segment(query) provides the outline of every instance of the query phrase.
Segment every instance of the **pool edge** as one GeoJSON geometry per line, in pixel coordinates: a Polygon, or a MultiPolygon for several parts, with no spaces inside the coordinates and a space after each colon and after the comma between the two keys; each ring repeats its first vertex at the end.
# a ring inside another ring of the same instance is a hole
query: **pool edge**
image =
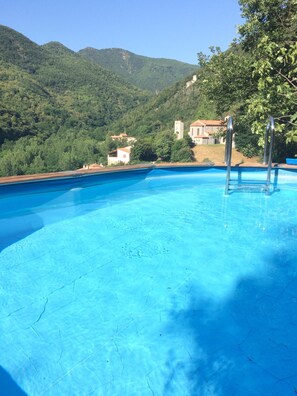
{"type": "MultiPolygon", "coordinates": [[[[25,183],[30,182],[38,182],[43,181],[68,179],[112,173],[129,172],[129,171],[161,169],[187,168],[214,169],[226,169],[226,165],[224,163],[218,164],[182,163],[166,163],[154,164],[150,163],[150,164],[131,165],[111,167],[101,167],[90,169],[82,169],[66,171],[46,173],[11,176],[0,177],[0,186],[25,183]]],[[[253,169],[255,168],[264,169],[267,167],[262,164],[246,164],[236,164],[231,167],[234,168],[249,168],[253,169]]],[[[292,166],[285,164],[274,164],[275,168],[290,170],[297,170],[297,166],[292,166]]]]}

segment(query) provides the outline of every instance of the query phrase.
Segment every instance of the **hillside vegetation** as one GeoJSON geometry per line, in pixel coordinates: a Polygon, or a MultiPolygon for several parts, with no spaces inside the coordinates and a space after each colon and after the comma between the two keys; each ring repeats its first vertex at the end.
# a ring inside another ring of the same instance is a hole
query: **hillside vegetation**
{"type": "Polygon", "coordinates": [[[197,81],[187,89],[185,80],[166,90],[142,106],[143,112],[138,107],[125,115],[115,125],[144,136],[159,134],[165,130],[172,130],[174,119],[183,119],[186,132],[191,121],[199,118],[206,119],[213,118],[222,119],[231,114],[234,118],[234,126],[236,147],[247,157],[262,155],[265,131],[268,115],[275,117],[276,132],[273,156],[274,162],[284,162],[286,157],[297,157],[297,2],[293,0],[265,0],[258,2],[251,0],[240,0],[241,11],[246,21],[240,28],[240,38],[232,43],[227,51],[223,52],[217,47],[212,47],[210,56],[198,53],[199,69],[197,73],[197,81]]]}
{"type": "Polygon", "coordinates": [[[194,74],[198,77],[197,81],[187,88],[187,82],[191,81],[192,76],[182,80],[170,87],[163,90],[159,95],[151,97],[147,102],[127,113],[117,121],[111,124],[109,127],[118,132],[125,131],[129,134],[140,137],[149,136],[154,135],[163,131],[173,131],[174,123],[175,120],[183,120],[185,123],[185,130],[189,130],[189,125],[195,120],[200,118],[205,119],[212,119],[220,116],[216,109],[214,102],[207,99],[201,89],[201,84],[200,71],[194,74]]]}
{"type": "Polygon", "coordinates": [[[89,129],[103,126],[118,118],[132,108],[147,100],[148,96],[136,88],[122,81],[119,77],[95,64],[88,62],[59,43],[53,43],[40,47],[12,29],[0,26],[0,57],[1,105],[4,122],[0,120],[1,140],[32,134],[43,133],[47,134],[58,130],[62,127],[78,129],[85,128],[89,129]],[[8,113],[12,120],[11,125],[4,120],[8,113]]]}
{"type": "Polygon", "coordinates": [[[240,36],[238,40],[233,42],[228,51],[223,52],[218,48],[212,48],[212,55],[208,57],[200,53],[198,56],[201,69],[202,89],[207,98],[215,103],[216,112],[223,115],[230,114],[235,116],[237,139],[237,146],[250,155],[256,154],[258,146],[263,146],[263,138],[268,115],[274,116],[276,124],[276,139],[273,159],[279,162],[284,161],[286,156],[293,156],[297,154],[297,22],[297,0],[265,0],[261,1],[247,0],[240,0],[239,2],[245,22],[239,29],[240,36]]]}
{"type": "MultiPolygon", "coordinates": [[[[0,25],[0,175],[8,175],[80,168],[84,163],[99,162],[106,163],[107,152],[116,147],[109,135],[120,132],[126,132],[138,139],[133,152],[133,162],[153,160],[174,161],[188,161],[193,158],[189,138],[176,142],[173,135],[174,120],[179,119],[185,122],[185,133],[194,119],[220,119],[233,114],[236,146],[247,157],[258,155],[262,151],[267,115],[273,115],[276,123],[276,135],[273,158],[277,162],[283,162],[287,156],[297,156],[297,4],[295,0],[265,0],[258,2],[251,0],[239,0],[245,23],[239,28],[240,36],[224,53],[218,48],[211,48],[211,55],[198,54],[199,68],[156,95],[140,89],[124,81],[122,77],[112,72],[57,43],[39,46],[13,30],[0,25]],[[197,81],[191,80],[195,73],[197,81]]],[[[124,54],[133,76],[132,65],[140,61],[124,54]]]]}
{"type": "Polygon", "coordinates": [[[97,142],[104,141],[106,136],[105,127],[131,109],[148,100],[148,94],[122,80],[115,74],[89,61],[58,43],[50,43],[44,46],[39,46],[22,35],[7,27],[0,26],[0,144],[2,144],[0,158],[0,175],[42,171],[70,169],[82,165],[84,161],[106,159],[107,148],[97,142]],[[71,154],[73,139],[79,147],[77,156],[71,154]]]}
{"type": "Polygon", "coordinates": [[[148,90],[154,92],[159,92],[165,88],[170,86],[196,71],[199,67],[196,65],[191,65],[186,63],[168,59],[152,58],[138,55],[126,50],[114,48],[100,50],[88,47],[79,51],[79,54],[86,59],[94,62],[109,70],[113,71],[120,76],[126,81],[144,90],[148,90]]]}

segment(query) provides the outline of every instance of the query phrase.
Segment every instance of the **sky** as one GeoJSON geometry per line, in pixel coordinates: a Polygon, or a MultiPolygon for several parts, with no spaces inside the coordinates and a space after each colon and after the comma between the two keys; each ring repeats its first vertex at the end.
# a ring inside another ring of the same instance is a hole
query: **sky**
{"type": "Polygon", "coordinates": [[[121,48],[141,55],[158,58],[174,59],[193,64],[197,64],[197,52],[209,53],[209,46],[218,46],[225,51],[237,34],[237,26],[243,23],[237,0],[0,0],[0,24],[7,26],[18,31],[39,45],[52,41],[57,41],[75,51],[88,47],[99,49],[108,48],[121,48]]]}

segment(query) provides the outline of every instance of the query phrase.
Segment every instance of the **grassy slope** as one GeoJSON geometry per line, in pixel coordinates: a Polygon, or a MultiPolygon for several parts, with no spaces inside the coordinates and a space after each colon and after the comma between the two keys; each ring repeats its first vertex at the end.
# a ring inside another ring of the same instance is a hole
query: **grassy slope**
{"type": "MultiPolygon", "coordinates": [[[[221,145],[217,144],[218,145],[198,145],[193,148],[196,161],[199,162],[207,161],[208,160],[217,164],[223,164],[224,160],[225,152],[225,145],[221,145]]],[[[254,164],[259,162],[259,158],[257,157],[248,158],[234,148],[232,151],[232,164],[254,164]]]]}

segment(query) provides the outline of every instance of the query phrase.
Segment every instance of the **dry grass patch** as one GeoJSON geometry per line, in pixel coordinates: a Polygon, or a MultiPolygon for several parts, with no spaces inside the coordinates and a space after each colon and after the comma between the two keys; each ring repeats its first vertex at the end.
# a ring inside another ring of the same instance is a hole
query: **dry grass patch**
{"type": "MultiPolygon", "coordinates": [[[[197,162],[201,163],[206,162],[212,162],[216,164],[224,164],[225,149],[225,145],[215,144],[213,145],[198,145],[193,148],[194,155],[197,162]]],[[[246,157],[241,153],[235,149],[232,149],[232,164],[254,164],[259,162],[259,157],[254,157],[250,158],[246,157]]]]}

